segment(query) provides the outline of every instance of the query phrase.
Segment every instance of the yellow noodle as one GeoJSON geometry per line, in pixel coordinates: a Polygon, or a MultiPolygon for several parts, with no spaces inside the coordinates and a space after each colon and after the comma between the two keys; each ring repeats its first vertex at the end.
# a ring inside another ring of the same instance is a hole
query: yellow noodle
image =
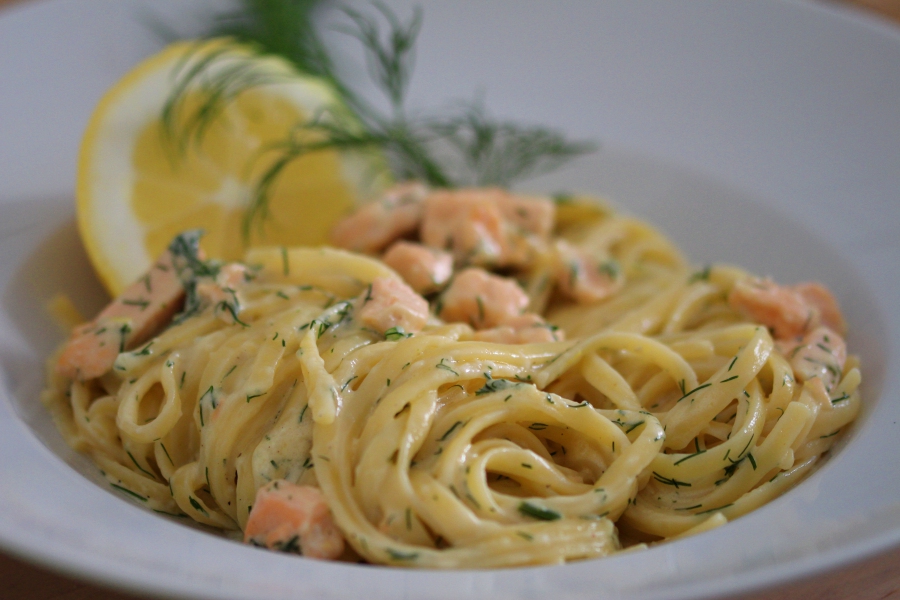
{"type": "Polygon", "coordinates": [[[630,544],[694,535],[725,523],[780,495],[810,471],[860,409],[858,361],[852,357],[827,400],[797,381],[766,328],[740,317],[724,299],[745,272],[722,265],[692,272],[668,240],[640,221],[595,211],[583,224],[573,218],[563,233],[573,243],[618,262],[626,279],[620,292],[587,307],[564,303],[549,294],[550,263],[541,260],[524,278],[535,307],[566,332],[568,341],[517,345],[475,342],[470,326],[431,320],[421,333],[391,341],[355,322],[355,301],[375,278],[398,276],[377,260],[331,249],[259,249],[246,258],[260,269],[257,278],[239,288],[240,320],[230,320],[209,310],[168,328],[145,347],[119,355],[113,374],[92,382],[69,382],[50,371],[44,398],[68,444],[91,455],[117,490],[153,509],[226,530],[244,528],[258,488],[277,478],[321,488],[341,532],[359,556],[372,563],[424,567],[492,567],[554,563],[611,554],[630,544]]]}

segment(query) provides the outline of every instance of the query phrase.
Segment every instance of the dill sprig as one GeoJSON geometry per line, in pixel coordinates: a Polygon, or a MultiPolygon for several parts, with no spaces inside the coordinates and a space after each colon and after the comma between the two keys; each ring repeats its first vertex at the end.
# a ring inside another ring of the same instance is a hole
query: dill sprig
{"type": "Polygon", "coordinates": [[[594,145],[587,142],[570,142],[561,134],[543,127],[524,127],[512,122],[500,122],[490,119],[481,103],[467,103],[462,106],[459,115],[435,123],[435,130],[453,146],[463,161],[470,180],[461,184],[508,186],[517,180],[554,170],[572,158],[593,151],[594,145]]]}
{"type": "Polygon", "coordinates": [[[356,38],[361,42],[368,52],[368,66],[373,79],[387,96],[396,114],[402,115],[405,96],[411,75],[414,59],[413,51],[422,23],[422,13],[419,7],[415,8],[409,23],[405,24],[388,8],[380,2],[374,2],[373,5],[390,26],[390,34],[383,39],[376,21],[358,11],[348,8],[342,10],[352,22],[352,26],[337,26],[336,30],[356,38]]]}
{"type": "Polygon", "coordinates": [[[256,160],[268,160],[244,216],[242,231],[247,240],[254,224],[261,226],[269,216],[269,200],[281,172],[298,157],[321,150],[356,151],[375,149],[385,156],[392,174],[397,180],[416,179],[435,187],[456,187],[472,185],[510,185],[519,180],[552,170],[579,155],[595,150],[593,143],[569,141],[560,133],[544,128],[491,119],[480,100],[461,102],[442,113],[411,115],[406,108],[406,96],[413,70],[415,45],[422,25],[422,12],[417,7],[406,22],[385,5],[375,0],[370,12],[339,6],[328,0],[241,0],[235,10],[215,15],[205,38],[227,36],[252,48],[249,54],[229,52],[226,46],[195,61],[185,60],[175,74],[173,89],[162,114],[165,133],[180,151],[201,140],[209,125],[238,95],[253,88],[274,83],[272,75],[252,68],[260,57],[273,54],[289,60],[301,73],[325,79],[332,87],[343,105],[326,108],[287,132],[284,139],[265,148],[256,160]],[[390,108],[382,111],[357,91],[340,72],[323,37],[321,24],[327,16],[336,16],[342,20],[330,30],[355,38],[364,50],[367,70],[377,89],[385,96],[390,108]],[[190,108],[185,103],[188,92],[201,91],[201,101],[190,108]]]}

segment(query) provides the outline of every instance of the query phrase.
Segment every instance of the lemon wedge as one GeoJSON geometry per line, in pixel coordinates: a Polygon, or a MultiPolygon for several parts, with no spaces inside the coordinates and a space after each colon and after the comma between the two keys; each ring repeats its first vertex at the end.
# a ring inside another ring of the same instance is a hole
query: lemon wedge
{"type": "Polygon", "coordinates": [[[91,261],[108,291],[115,296],[145,272],[178,232],[199,227],[207,232],[202,244],[209,257],[231,260],[241,258],[249,247],[268,245],[322,245],[332,224],[379,188],[385,172],[383,160],[376,155],[325,150],[306,154],[288,163],[269,191],[266,216],[243,237],[242,220],[254,198],[259,180],[280,156],[271,146],[288,138],[293,128],[327,108],[332,113],[345,109],[333,89],[320,79],[298,74],[286,60],[261,56],[230,40],[175,43],[137,66],[104,95],[88,123],[80,151],[76,194],[79,230],[91,261]],[[222,100],[213,111],[204,110],[213,94],[222,100]],[[175,91],[179,101],[171,102],[175,91]]]}

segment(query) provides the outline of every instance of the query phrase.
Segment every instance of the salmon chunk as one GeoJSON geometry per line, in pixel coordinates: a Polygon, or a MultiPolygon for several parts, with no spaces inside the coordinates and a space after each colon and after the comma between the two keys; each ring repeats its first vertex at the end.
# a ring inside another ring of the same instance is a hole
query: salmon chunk
{"type": "Polygon", "coordinates": [[[499,326],[521,315],[529,303],[529,298],[514,280],[491,274],[477,267],[470,267],[458,273],[442,296],[439,316],[449,322],[467,322],[475,329],[487,329],[499,326]]]}
{"type": "Polygon", "coordinates": [[[166,251],[143,277],[129,286],[120,296],[115,299],[93,320],[76,328],[59,357],[56,366],[57,373],[68,378],[82,381],[98,377],[111,370],[119,353],[144,343],[168,324],[181,307],[185,292],[170,251],[166,251]]]}
{"type": "Polygon", "coordinates": [[[314,558],[335,559],[342,554],[344,547],[343,536],[334,523],[333,518],[324,496],[319,489],[311,486],[300,486],[284,480],[275,480],[258,490],[244,533],[244,542],[285,552],[295,553],[314,558]]]}
{"type": "Polygon", "coordinates": [[[750,318],[772,329],[775,339],[790,339],[802,336],[820,325],[827,325],[841,334],[845,329],[844,322],[836,301],[830,292],[821,284],[808,282],[792,286],[782,286],[768,279],[748,278],[737,282],[729,294],[728,302],[731,307],[750,318]]]}
{"type": "Polygon", "coordinates": [[[842,335],[846,332],[846,323],[835,298],[827,288],[816,282],[803,282],[792,287],[801,296],[806,303],[817,310],[821,324],[842,335]]]}
{"type": "Polygon", "coordinates": [[[499,189],[436,190],[426,197],[419,238],[427,246],[452,252],[457,263],[485,266],[527,266],[532,261],[537,240],[544,241],[552,229],[554,208],[550,201],[515,196],[499,189]]]}
{"type": "Polygon", "coordinates": [[[431,193],[426,200],[420,234],[421,242],[429,247],[451,251],[459,263],[486,264],[495,264],[500,263],[505,251],[504,245],[505,237],[503,216],[492,195],[484,191],[469,190],[464,192],[460,191],[442,190],[431,193]]]}
{"type": "Polygon", "coordinates": [[[358,316],[363,325],[383,335],[391,330],[401,333],[414,333],[422,330],[428,319],[428,302],[400,280],[389,278],[375,278],[369,288],[359,300],[358,316]]]}
{"type": "Polygon", "coordinates": [[[555,275],[558,290],[565,296],[580,304],[587,304],[600,301],[610,296],[622,287],[622,280],[615,261],[602,261],[566,242],[561,241],[556,244],[557,260],[555,275]]]}
{"type": "Polygon", "coordinates": [[[831,390],[840,380],[847,356],[846,344],[842,336],[826,326],[820,326],[815,329],[797,341],[777,341],[777,347],[789,360],[794,373],[795,379],[802,382],[817,378],[821,380],[827,390],[831,390]]]}
{"type": "Polygon", "coordinates": [[[332,241],[336,246],[354,251],[373,254],[380,252],[395,240],[414,233],[418,228],[422,217],[423,209],[422,201],[427,193],[427,187],[417,182],[407,182],[395,186],[388,190],[379,201],[369,203],[341,221],[336,225],[331,234],[332,241]]]}
{"type": "Polygon", "coordinates": [[[506,220],[519,229],[536,235],[542,238],[548,238],[553,230],[555,220],[556,206],[554,202],[547,198],[514,195],[497,189],[495,200],[506,220]]]}
{"type": "Polygon", "coordinates": [[[423,294],[435,291],[449,281],[453,271],[453,257],[449,253],[411,242],[397,241],[383,255],[382,260],[399,274],[416,292],[423,294]]]}

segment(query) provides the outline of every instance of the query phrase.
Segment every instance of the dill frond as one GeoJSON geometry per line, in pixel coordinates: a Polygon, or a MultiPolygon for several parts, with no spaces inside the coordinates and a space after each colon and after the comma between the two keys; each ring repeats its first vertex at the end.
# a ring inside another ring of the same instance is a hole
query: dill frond
{"type": "Polygon", "coordinates": [[[380,2],[373,2],[373,6],[377,9],[390,28],[389,34],[383,42],[381,33],[375,20],[353,9],[346,8],[342,11],[351,19],[353,27],[335,27],[340,31],[358,39],[366,50],[370,74],[377,85],[387,96],[396,115],[402,114],[405,95],[411,76],[414,59],[413,52],[416,40],[422,24],[422,9],[417,6],[409,23],[404,24],[393,11],[380,2]]]}
{"type": "Polygon", "coordinates": [[[522,126],[513,122],[492,120],[486,113],[480,102],[461,106],[460,115],[435,123],[434,128],[455,150],[464,167],[459,184],[483,186],[487,185],[508,186],[516,181],[551,171],[577,156],[594,151],[597,147],[589,142],[570,142],[561,134],[543,127],[522,126]]]}

